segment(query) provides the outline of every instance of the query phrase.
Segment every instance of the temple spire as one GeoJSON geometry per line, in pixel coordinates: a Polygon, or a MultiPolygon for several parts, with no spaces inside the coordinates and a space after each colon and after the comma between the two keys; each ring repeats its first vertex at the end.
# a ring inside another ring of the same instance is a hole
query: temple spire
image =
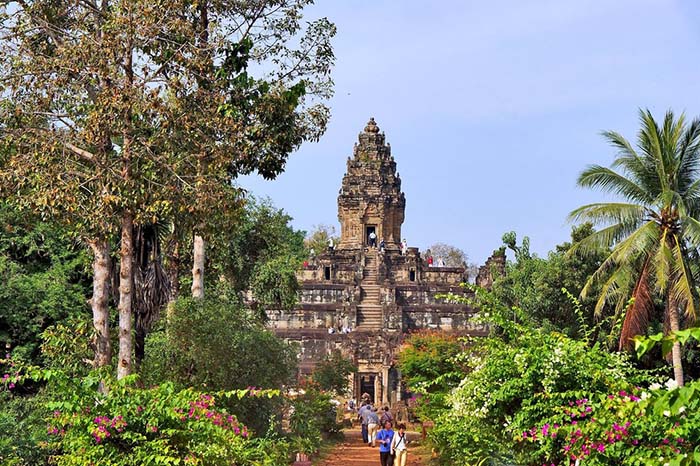
{"type": "Polygon", "coordinates": [[[401,241],[401,226],[404,220],[405,198],[401,190],[401,183],[396,172],[396,164],[391,154],[391,149],[385,142],[385,135],[381,132],[374,118],[370,118],[364,129],[358,136],[359,142],[353,147],[353,157],[348,160],[347,167],[338,199],[338,217],[341,224],[341,238],[339,249],[359,249],[366,245],[369,234],[373,231],[378,239],[384,239],[388,249],[398,248],[401,241]]]}

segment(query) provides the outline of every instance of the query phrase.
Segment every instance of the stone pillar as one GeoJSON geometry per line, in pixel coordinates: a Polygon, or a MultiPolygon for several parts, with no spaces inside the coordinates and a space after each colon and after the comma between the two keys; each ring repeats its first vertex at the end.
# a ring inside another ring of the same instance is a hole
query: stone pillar
{"type": "Polygon", "coordinates": [[[390,389],[389,384],[389,367],[383,365],[382,370],[382,384],[383,388],[382,393],[382,405],[388,405],[390,401],[389,398],[390,389]]]}

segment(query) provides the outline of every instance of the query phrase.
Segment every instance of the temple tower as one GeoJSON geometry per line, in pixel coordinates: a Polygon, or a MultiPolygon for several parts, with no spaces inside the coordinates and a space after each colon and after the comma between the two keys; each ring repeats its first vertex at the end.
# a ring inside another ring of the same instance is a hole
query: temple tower
{"type": "Polygon", "coordinates": [[[338,216],[341,226],[341,237],[338,249],[360,249],[367,245],[369,236],[372,231],[376,234],[377,242],[384,238],[386,249],[399,249],[401,240],[401,227],[404,220],[405,204],[405,197],[401,189],[401,181],[396,170],[396,164],[391,154],[391,146],[385,143],[385,135],[381,133],[373,118],[370,118],[353,150],[353,158],[348,158],[347,167],[338,198],[338,216]]]}

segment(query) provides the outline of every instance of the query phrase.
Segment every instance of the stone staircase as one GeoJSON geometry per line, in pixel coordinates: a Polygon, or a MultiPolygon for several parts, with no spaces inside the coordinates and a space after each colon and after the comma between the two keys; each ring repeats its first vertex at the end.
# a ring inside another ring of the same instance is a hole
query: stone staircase
{"type": "Polygon", "coordinates": [[[358,330],[381,330],[383,323],[382,308],[380,298],[380,285],[378,284],[377,263],[377,249],[370,249],[367,254],[365,267],[363,273],[363,279],[360,287],[361,289],[360,301],[358,305],[358,330]]]}

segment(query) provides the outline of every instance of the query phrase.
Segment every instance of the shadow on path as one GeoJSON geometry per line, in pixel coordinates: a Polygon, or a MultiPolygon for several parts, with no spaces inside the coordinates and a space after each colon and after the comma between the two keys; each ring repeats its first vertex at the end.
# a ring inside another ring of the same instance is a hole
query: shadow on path
{"type": "MultiPolygon", "coordinates": [[[[344,431],[345,440],[337,444],[329,454],[322,460],[317,463],[320,466],[380,466],[379,451],[379,447],[371,447],[363,443],[360,430],[358,429],[349,429],[344,431]]],[[[422,462],[415,454],[416,452],[409,446],[407,466],[427,466],[427,463],[422,462]]],[[[415,439],[420,434],[414,433],[409,433],[409,436],[415,439]]]]}

